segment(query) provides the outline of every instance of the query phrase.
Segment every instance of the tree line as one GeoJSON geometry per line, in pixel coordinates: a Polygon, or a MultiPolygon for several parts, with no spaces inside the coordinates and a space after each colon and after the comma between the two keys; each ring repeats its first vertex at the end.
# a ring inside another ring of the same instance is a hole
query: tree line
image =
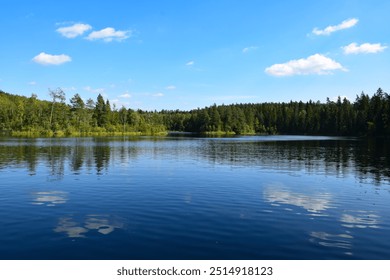
{"type": "Polygon", "coordinates": [[[328,98],[325,103],[309,101],[305,102],[290,101],[289,103],[255,103],[224,105],[214,105],[189,111],[173,110],[149,111],[128,109],[124,107],[118,108],[112,105],[99,94],[96,101],[89,99],[84,101],[79,94],[75,94],[67,104],[65,94],[61,88],[49,90],[51,101],[40,100],[33,94],[29,97],[14,95],[0,91],[0,131],[12,133],[13,135],[40,136],[93,135],[124,135],[139,134],[150,135],[163,134],[169,131],[176,131],[209,134],[297,134],[324,135],[361,136],[390,136],[390,96],[380,88],[371,96],[363,92],[357,96],[354,102],[338,97],[337,101],[332,101],[328,98]]]}
{"type": "Polygon", "coordinates": [[[153,135],[167,132],[166,128],[163,124],[161,116],[151,112],[135,111],[131,109],[127,109],[123,107],[119,109],[113,108],[108,100],[104,100],[103,96],[99,94],[96,101],[89,99],[84,101],[79,94],[74,94],[67,105],[65,94],[62,89],[58,88],[54,90],[49,90],[51,101],[38,100],[36,94],[32,94],[30,98],[11,94],[0,91],[0,131],[8,132],[14,135],[25,136],[62,136],[105,135],[128,134],[126,135],[139,134],[153,135]]]}

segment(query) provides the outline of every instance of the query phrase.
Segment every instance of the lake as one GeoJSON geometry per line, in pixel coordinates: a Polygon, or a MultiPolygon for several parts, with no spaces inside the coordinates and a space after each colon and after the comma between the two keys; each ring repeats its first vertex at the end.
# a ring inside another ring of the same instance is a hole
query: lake
{"type": "Polygon", "coordinates": [[[383,139],[374,140],[330,137],[286,136],[248,136],[224,138],[207,138],[184,136],[166,136],[168,137],[45,138],[29,139],[0,137],[0,259],[288,259],[390,259],[390,145],[383,139]]]}

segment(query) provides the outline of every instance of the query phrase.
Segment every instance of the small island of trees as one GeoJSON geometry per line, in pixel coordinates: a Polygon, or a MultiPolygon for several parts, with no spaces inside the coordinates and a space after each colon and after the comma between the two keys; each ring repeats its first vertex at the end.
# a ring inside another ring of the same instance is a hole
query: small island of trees
{"type": "Polygon", "coordinates": [[[316,102],[291,101],[287,103],[254,103],[223,105],[218,105],[186,111],[175,110],[148,111],[128,109],[124,107],[118,109],[114,106],[99,93],[96,101],[89,99],[84,101],[79,94],[75,94],[67,104],[64,91],[59,88],[54,90],[49,90],[51,101],[39,100],[35,94],[28,97],[10,94],[0,90],[0,131],[15,136],[78,136],[101,135],[158,135],[165,134],[170,131],[190,132],[204,134],[298,134],[321,135],[360,136],[390,136],[390,96],[380,88],[371,97],[363,92],[352,102],[345,98],[332,101],[328,98],[326,103],[316,102]]]}

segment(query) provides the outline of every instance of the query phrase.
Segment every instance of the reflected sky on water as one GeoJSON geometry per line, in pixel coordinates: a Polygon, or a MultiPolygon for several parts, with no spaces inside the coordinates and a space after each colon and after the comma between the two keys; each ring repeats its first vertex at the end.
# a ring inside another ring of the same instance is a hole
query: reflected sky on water
{"type": "Polygon", "coordinates": [[[390,163],[389,148],[385,140],[377,140],[297,136],[262,136],[219,138],[186,137],[47,138],[30,139],[14,138],[0,138],[0,221],[4,226],[0,234],[0,258],[9,259],[267,259],[390,259],[390,163]]]}

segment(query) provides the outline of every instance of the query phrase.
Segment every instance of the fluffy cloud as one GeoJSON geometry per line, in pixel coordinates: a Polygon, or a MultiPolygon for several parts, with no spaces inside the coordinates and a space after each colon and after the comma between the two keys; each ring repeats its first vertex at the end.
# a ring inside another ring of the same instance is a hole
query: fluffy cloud
{"type": "Polygon", "coordinates": [[[125,98],[131,98],[131,95],[127,92],[123,94],[118,97],[125,98]]]}
{"type": "Polygon", "coordinates": [[[83,34],[87,31],[93,28],[90,26],[91,25],[78,23],[71,26],[58,28],[56,31],[66,38],[74,38],[83,34]]]}
{"type": "Polygon", "coordinates": [[[168,90],[175,90],[176,88],[176,86],[172,85],[167,86],[165,89],[168,90]]]}
{"type": "Polygon", "coordinates": [[[190,61],[186,63],[186,66],[193,66],[195,62],[194,61],[190,61]]]}
{"type": "Polygon", "coordinates": [[[249,47],[245,47],[242,51],[243,53],[247,53],[251,51],[254,51],[259,48],[255,46],[251,46],[249,47]]]}
{"type": "Polygon", "coordinates": [[[87,86],[83,88],[86,91],[92,93],[105,95],[105,89],[103,88],[97,88],[95,89],[89,86],[87,86]]]}
{"type": "Polygon", "coordinates": [[[320,74],[318,75],[329,74],[334,70],[345,70],[341,64],[323,55],[319,54],[315,54],[306,58],[296,60],[292,60],[282,64],[275,64],[265,69],[265,72],[270,75],[277,76],[288,76],[299,75],[320,74]]]}
{"type": "Polygon", "coordinates": [[[129,102],[125,102],[117,99],[112,99],[111,98],[110,103],[117,108],[120,108],[125,107],[125,108],[129,107],[130,103],[129,102]]]}
{"type": "Polygon", "coordinates": [[[162,93],[157,93],[152,95],[154,97],[162,97],[165,95],[162,93]]]}
{"type": "Polygon", "coordinates": [[[32,60],[37,63],[39,64],[46,65],[59,65],[71,61],[71,57],[67,55],[63,54],[59,55],[55,55],[47,54],[43,52],[42,51],[39,55],[35,56],[32,60]]]}
{"type": "Polygon", "coordinates": [[[379,43],[374,44],[366,43],[360,45],[360,46],[355,43],[352,43],[347,46],[341,48],[343,49],[345,54],[350,54],[369,53],[375,53],[382,52],[385,48],[386,50],[387,46],[383,46],[379,43]]]}
{"type": "Polygon", "coordinates": [[[78,89],[76,87],[72,86],[71,87],[67,87],[63,88],[62,89],[67,92],[68,91],[75,91],[78,89]]]}
{"type": "Polygon", "coordinates": [[[130,37],[131,35],[131,31],[129,30],[126,31],[116,30],[114,28],[108,27],[98,31],[94,31],[89,34],[86,38],[89,40],[98,40],[100,39],[105,41],[106,42],[110,42],[114,40],[118,41],[122,41],[130,37]]]}
{"type": "Polygon", "coordinates": [[[346,20],[345,20],[341,23],[337,25],[331,26],[326,27],[326,28],[321,30],[316,28],[313,29],[313,34],[318,35],[329,35],[334,32],[341,30],[350,28],[354,26],[358,23],[358,19],[354,18],[346,20]]]}

